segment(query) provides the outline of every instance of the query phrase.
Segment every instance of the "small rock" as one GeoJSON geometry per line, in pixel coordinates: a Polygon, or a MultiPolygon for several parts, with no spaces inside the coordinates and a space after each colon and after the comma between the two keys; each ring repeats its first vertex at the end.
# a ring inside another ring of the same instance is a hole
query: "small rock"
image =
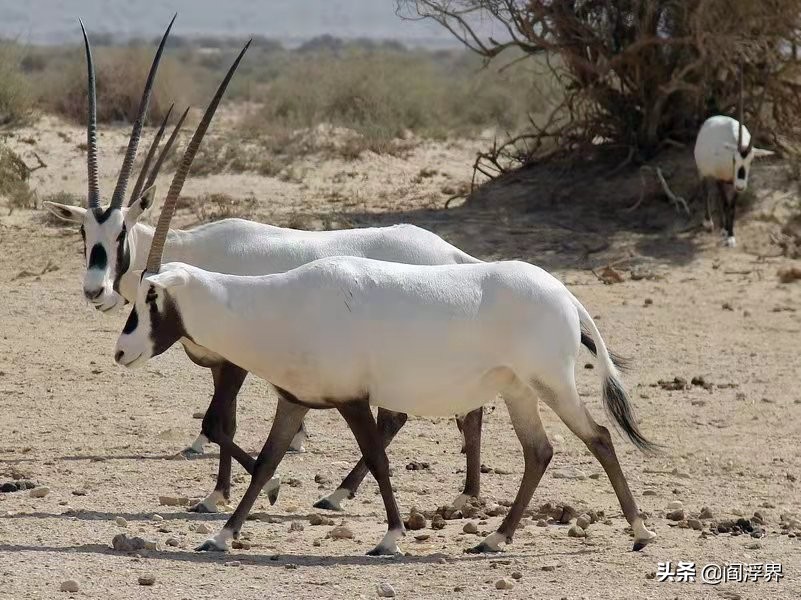
{"type": "Polygon", "coordinates": [[[66,580],[61,583],[60,587],[60,591],[64,592],[75,593],[79,592],[79,585],[77,581],[73,580],[66,580]]]}
{"type": "Polygon", "coordinates": [[[126,528],[128,525],[127,520],[122,517],[116,517],[115,520],[115,524],[120,527],[126,528]]]}
{"type": "Polygon", "coordinates": [[[313,514],[309,516],[309,521],[310,525],[314,526],[323,525],[333,525],[334,521],[331,519],[318,514],[313,514]]]}
{"type": "Polygon", "coordinates": [[[687,523],[691,529],[701,531],[699,530],[703,530],[703,523],[698,519],[688,519],[687,523]]]}
{"type": "Polygon", "coordinates": [[[48,495],[50,491],[49,487],[45,486],[40,486],[42,487],[37,487],[33,489],[29,492],[30,497],[37,498],[42,498],[48,495]]]}
{"type": "Polygon", "coordinates": [[[83,489],[75,489],[77,490],[72,490],[72,495],[77,496],[85,496],[87,495],[87,491],[83,489]]]}
{"type": "Polygon", "coordinates": [[[396,592],[391,584],[387,582],[382,582],[377,585],[377,593],[379,597],[389,598],[393,598],[396,596],[396,592]]]}
{"type": "Polygon", "coordinates": [[[685,515],[684,510],[680,509],[678,510],[674,510],[666,514],[667,519],[674,521],[681,521],[685,519],[685,515]]]}
{"type": "Polygon", "coordinates": [[[343,525],[335,527],[328,533],[328,537],[335,539],[353,539],[354,535],[351,529],[343,525]]]}
{"type": "Polygon", "coordinates": [[[224,563],[224,566],[229,567],[241,567],[241,562],[237,560],[231,560],[233,561],[228,561],[224,563]]]}
{"type": "Polygon", "coordinates": [[[498,580],[497,580],[495,584],[495,588],[499,590],[509,590],[513,589],[514,585],[512,581],[503,578],[498,580]]]}
{"type": "Polygon", "coordinates": [[[295,532],[304,531],[304,526],[301,522],[297,521],[292,521],[290,525],[289,530],[291,532],[295,532]]]}
{"type": "Polygon", "coordinates": [[[138,581],[139,585],[144,586],[151,586],[155,584],[156,580],[155,575],[151,574],[146,574],[138,576],[138,581]]]}
{"type": "Polygon", "coordinates": [[[682,502],[678,500],[674,500],[674,501],[669,502],[667,508],[671,511],[679,510],[683,509],[683,504],[682,502]]]}
{"type": "Polygon", "coordinates": [[[299,479],[295,478],[289,478],[286,483],[291,487],[295,488],[297,487],[301,487],[303,482],[299,479]]]}
{"type": "Polygon", "coordinates": [[[174,537],[170,537],[165,542],[166,546],[177,547],[179,546],[179,541],[178,539],[174,537]]]}
{"type": "Polygon", "coordinates": [[[315,483],[322,485],[327,485],[330,483],[330,479],[324,475],[320,474],[316,474],[314,478],[315,483]]]}
{"type": "Polygon", "coordinates": [[[586,537],[586,533],[583,528],[576,525],[570,527],[568,531],[568,536],[570,537],[581,538],[586,537]]]}
{"type": "Polygon", "coordinates": [[[463,532],[469,534],[477,534],[478,532],[478,526],[473,522],[469,522],[465,524],[463,528],[463,532]]]}
{"type": "Polygon", "coordinates": [[[587,478],[587,475],[582,471],[578,469],[567,468],[565,469],[558,469],[553,472],[551,476],[555,479],[564,479],[583,480],[587,478]]]}
{"type": "Polygon", "coordinates": [[[757,550],[762,548],[762,546],[759,542],[755,542],[746,545],[745,548],[751,550],[757,550]]]}
{"type": "Polygon", "coordinates": [[[155,521],[156,522],[161,522],[165,519],[160,515],[158,514],[153,514],[151,518],[151,520],[155,521]]]}
{"type": "Polygon", "coordinates": [[[714,518],[714,516],[710,508],[708,507],[703,507],[700,512],[699,515],[699,519],[710,519],[714,518]]]}
{"type": "Polygon", "coordinates": [[[562,508],[561,514],[558,519],[559,523],[563,524],[567,524],[577,516],[577,510],[571,506],[566,504],[562,508]]]}
{"type": "Polygon", "coordinates": [[[418,534],[414,536],[416,541],[421,542],[426,541],[430,538],[430,534],[426,533],[422,534],[418,534]]]}
{"type": "Polygon", "coordinates": [[[425,470],[431,469],[428,462],[420,462],[414,461],[406,464],[406,470],[414,471],[425,470]]]}
{"type": "Polygon", "coordinates": [[[204,523],[197,523],[194,528],[194,532],[202,534],[207,534],[211,533],[211,529],[204,523]]]}
{"type": "Polygon", "coordinates": [[[536,524],[536,526],[541,527],[547,527],[548,525],[548,524],[545,520],[541,519],[539,519],[536,524]]]}
{"type": "Polygon", "coordinates": [[[656,496],[659,494],[654,490],[644,490],[642,493],[643,496],[656,496]]]}
{"type": "Polygon", "coordinates": [[[582,514],[584,515],[579,516],[576,521],[576,525],[584,530],[588,528],[592,521],[590,516],[586,514],[582,514]]]}
{"type": "Polygon", "coordinates": [[[159,501],[160,505],[169,506],[181,506],[189,504],[189,498],[185,497],[159,496],[159,501]]]}
{"type": "Polygon", "coordinates": [[[132,552],[145,549],[147,544],[145,540],[139,537],[128,537],[125,533],[121,533],[114,536],[112,540],[112,546],[114,550],[122,552],[132,552]]]}
{"type": "Polygon", "coordinates": [[[435,530],[440,530],[446,526],[446,522],[442,515],[436,513],[432,519],[431,524],[431,528],[435,530]]]}
{"type": "Polygon", "coordinates": [[[419,530],[425,528],[427,524],[425,517],[421,513],[417,512],[412,512],[409,517],[406,523],[406,527],[411,530],[419,530]]]}
{"type": "Polygon", "coordinates": [[[5,482],[0,487],[0,492],[5,493],[11,493],[19,491],[17,484],[13,482],[5,482]]]}
{"type": "Polygon", "coordinates": [[[551,565],[553,564],[549,565],[545,565],[541,567],[542,570],[548,572],[554,571],[556,569],[556,565],[551,565]]]}
{"type": "Polygon", "coordinates": [[[233,540],[231,544],[233,549],[244,550],[248,550],[252,548],[251,543],[245,540],[233,540]]]}
{"type": "Polygon", "coordinates": [[[513,573],[512,571],[511,577],[516,580],[518,580],[522,579],[523,576],[522,572],[518,571],[514,571],[513,573]]]}

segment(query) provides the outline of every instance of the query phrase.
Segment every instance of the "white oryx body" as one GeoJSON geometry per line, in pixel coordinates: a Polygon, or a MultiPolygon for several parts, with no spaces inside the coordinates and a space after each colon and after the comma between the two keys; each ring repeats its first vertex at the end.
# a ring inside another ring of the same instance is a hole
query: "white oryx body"
{"type": "MultiPolygon", "coordinates": [[[[709,118],[705,121],[699,131],[694,149],[694,157],[700,177],[732,184],[739,193],[747,189],[747,178],[755,153],[751,152],[744,159],[737,150],[739,123],[736,119],[726,116],[717,115],[709,118]],[[744,169],[741,177],[736,176],[741,165],[744,169]]],[[[744,124],[742,130],[743,144],[750,145],[751,136],[744,124]]]]}
{"type": "MultiPolygon", "coordinates": [[[[213,273],[179,263],[165,264],[160,274],[148,276],[145,281],[165,284],[180,313],[183,325],[192,340],[307,402],[321,407],[366,396],[372,405],[399,412],[425,416],[444,416],[469,412],[494,399],[504,381],[515,374],[523,381],[538,380],[551,385],[551,374],[573,366],[565,361],[579,352],[580,334],[577,302],[560,282],[540,268],[522,262],[484,263],[468,268],[449,266],[424,267],[354,258],[329,258],[311,263],[282,275],[258,277],[240,277],[213,273]]],[[[124,334],[116,350],[133,357],[124,334]]],[[[146,351],[132,367],[149,360],[151,353],[146,351]]],[[[133,336],[131,343],[142,343],[133,336]]]]}
{"type": "MultiPolygon", "coordinates": [[[[86,263],[83,285],[84,297],[97,309],[105,312],[135,299],[139,280],[131,273],[143,267],[156,246],[160,257],[166,245],[168,257],[210,270],[238,274],[266,274],[284,271],[325,256],[347,254],[423,264],[478,262],[432,233],[411,225],[330,232],[303,232],[232,218],[186,231],[168,231],[168,225],[154,229],[139,222],[141,216],[152,206],[155,193],[153,185],[190,109],[185,110],[156,160],[156,153],[173,108],[166,113],[146,155],[140,173],[126,202],[127,191],[159,63],[175,16],[161,39],[149,72],[111,202],[101,204],[98,168],[96,99],[96,81],[92,51],[86,32],[81,22],[87,65],[88,98],[87,127],[87,162],[88,188],[86,208],[48,202],[43,204],[58,217],[80,224],[86,263]]],[[[206,499],[189,510],[215,512],[218,501],[229,497],[232,455],[246,470],[252,470],[253,458],[233,442],[236,425],[236,397],[248,373],[208,349],[183,338],[184,349],[194,362],[210,369],[214,379],[214,395],[201,425],[203,433],[182,453],[186,456],[199,453],[210,438],[221,446],[216,488],[206,499]]],[[[172,212],[194,157],[232,77],[251,42],[247,43],[234,61],[212,99],[185,150],[172,181],[165,205],[172,212]]],[[[480,467],[480,414],[469,416],[471,435],[465,434],[468,474],[465,491],[477,496],[480,467]]],[[[332,500],[320,500],[319,507],[337,509],[343,497],[352,497],[367,470],[358,464],[344,483],[350,486],[336,491],[332,500]]],[[[402,425],[405,415],[384,416],[395,433],[402,425]]],[[[293,446],[301,450],[304,436],[301,422],[293,446]]],[[[468,428],[467,419],[460,429],[468,428]]]]}
{"type": "MultiPolygon", "coordinates": [[[[502,394],[526,454],[526,469],[516,503],[499,530],[489,535],[475,551],[498,551],[500,543],[510,539],[552,452],[538,417],[538,396],[551,406],[580,438],[604,449],[599,459],[607,470],[635,533],[635,549],[655,537],[644,525],[612,450],[608,432],[592,421],[575,389],[574,371],[584,325],[597,348],[606,405],[630,439],[642,447],[650,446],[637,429],[608,351],[590,315],[561,282],[543,270],[522,261],[438,266],[419,266],[348,257],[320,259],[285,273],[263,276],[237,276],[214,273],[181,263],[170,263],[142,276],[135,305],[116,346],[115,360],[126,367],[139,367],[184,336],[275,384],[282,397],[269,439],[257,462],[249,490],[223,530],[199,549],[223,549],[240,528],[266,477],[270,477],[290,441],[282,425],[287,403],[300,406],[300,419],[307,408],[336,408],[346,416],[353,406],[363,404],[419,416],[441,416],[472,411],[502,394]],[[272,442],[275,435],[287,444],[272,442]]],[[[348,420],[379,484],[388,512],[388,533],[372,553],[392,553],[403,530],[388,477],[375,456],[386,462],[386,455],[348,420]]]]}
{"type": "MultiPolygon", "coordinates": [[[[740,101],[739,120],[726,116],[719,115],[708,118],[702,125],[699,131],[694,149],[694,156],[699,175],[704,186],[709,182],[713,182],[717,185],[719,198],[719,212],[722,222],[722,233],[725,239],[725,246],[735,247],[734,223],[736,210],[736,196],[747,189],[751,165],[754,158],[773,155],[772,151],[754,147],[751,134],[743,123],[742,88],[740,89],[740,101]]],[[[711,230],[712,224],[709,190],[706,189],[705,226],[711,230]]]]}

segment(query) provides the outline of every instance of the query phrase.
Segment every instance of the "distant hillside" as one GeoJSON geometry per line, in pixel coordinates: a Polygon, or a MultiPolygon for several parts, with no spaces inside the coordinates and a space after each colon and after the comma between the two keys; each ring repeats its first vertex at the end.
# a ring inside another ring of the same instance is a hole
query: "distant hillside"
{"type": "Polygon", "coordinates": [[[394,39],[413,46],[436,47],[451,47],[457,43],[445,30],[430,23],[401,21],[394,13],[395,0],[177,0],[155,3],[150,0],[86,0],[67,2],[60,0],[0,0],[0,37],[15,39],[22,43],[57,44],[74,42],[80,38],[76,18],[81,17],[91,32],[118,35],[121,41],[135,37],[151,37],[161,34],[173,11],[180,13],[174,32],[181,35],[219,35],[224,36],[256,34],[275,39],[291,46],[313,37],[325,34],[346,38],[394,39]]]}

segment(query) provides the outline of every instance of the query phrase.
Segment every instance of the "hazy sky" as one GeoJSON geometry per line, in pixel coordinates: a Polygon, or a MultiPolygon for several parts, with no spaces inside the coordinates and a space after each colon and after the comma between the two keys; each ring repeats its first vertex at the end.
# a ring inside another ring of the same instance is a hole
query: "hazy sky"
{"type": "Polygon", "coordinates": [[[90,32],[119,34],[122,38],[160,35],[174,11],[179,15],[173,32],[180,35],[203,34],[247,35],[258,34],[288,42],[326,34],[349,38],[364,37],[379,39],[397,39],[408,44],[441,45],[455,45],[453,38],[443,28],[431,23],[402,21],[394,14],[395,0],[172,0],[168,2],[148,0],[0,0],[0,36],[26,43],[49,44],[80,41],[77,17],[82,17],[90,32]]]}

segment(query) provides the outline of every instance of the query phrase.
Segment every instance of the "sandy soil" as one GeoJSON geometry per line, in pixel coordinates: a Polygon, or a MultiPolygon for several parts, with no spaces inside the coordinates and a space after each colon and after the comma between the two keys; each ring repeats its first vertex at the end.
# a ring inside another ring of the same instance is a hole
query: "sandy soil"
{"type": "MultiPolygon", "coordinates": [[[[367,156],[352,163],[311,157],[296,165],[300,177],[286,181],[252,175],[216,176],[188,181],[186,194],[214,191],[259,198],[254,216],[279,221],[297,213],[336,214],[356,224],[410,221],[433,229],[467,251],[484,258],[516,257],[539,263],[561,276],[595,316],[609,346],[635,360],[626,378],[644,431],[665,447],[659,456],[644,456],[618,437],[617,450],[631,486],[659,539],[643,552],[632,553],[624,519],[608,481],[585,447],[544,407],[542,416],[555,448],[555,457],[532,501],[533,509],[548,501],[604,512],[608,521],[591,525],[587,539],[568,538],[566,525],[537,526],[529,517],[503,555],[478,558],[461,553],[480,538],[461,532],[466,520],[449,521],[445,529],[409,532],[402,543],[407,555],[384,561],[363,556],[383,532],[384,513],[376,485],[369,478],[344,513],[329,515],[353,528],[355,540],[327,539],[331,526],[310,526],[311,503],[334,487],[358,456],[356,444],[335,412],[310,413],[308,453],[286,457],[280,472],[296,486],[285,485],[274,508],[263,498],[255,508],[263,517],[245,524],[252,547],[220,556],[192,552],[207,535],[195,531],[201,522],[216,531],[226,515],[194,515],[179,507],[159,506],[159,495],[201,497],[213,487],[216,454],[192,461],[168,460],[197,434],[200,422],[191,415],[205,409],[211,390],[210,376],[174,348],[139,372],[127,372],[113,365],[110,351],[126,315],[102,316],[80,300],[81,241],[76,229],[51,226],[39,211],[0,212],[0,483],[22,477],[50,487],[46,498],[32,498],[28,492],[0,493],[0,598],[375,598],[377,583],[390,582],[400,598],[472,597],[601,599],[686,598],[792,599],[801,597],[801,540],[781,532],[782,515],[801,517],[801,393],[798,389],[801,283],[779,285],[777,270],[794,262],[766,255],[768,234],[779,226],[768,216],[780,213],[796,193],[782,184],[761,190],[756,208],[740,222],[737,250],[718,248],[714,235],[681,233],[682,227],[610,229],[616,214],[586,222],[572,208],[544,206],[526,212],[502,201],[515,190],[500,185],[481,207],[442,208],[451,190],[469,181],[472,155],[482,142],[424,143],[406,158],[367,156]],[[783,563],[782,582],[709,585],[656,581],[658,561],[709,563],[783,563]],[[681,500],[689,517],[708,507],[715,517],[704,525],[761,512],[766,521],[764,538],[705,534],[667,520],[668,502],[681,500]],[[121,532],[158,542],[161,548],[131,555],[111,550],[111,538],[121,532]],[[626,281],[604,286],[590,270],[615,261],[626,281]],[[669,391],[657,382],[698,376],[713,385],[669,391]],[[67,578],[79,581],[80,591],[71,595],[58,589],[67,578]],[[137,584],[144,573],[156,576],[153,588],[137,584]],[[515,582],[511,590],[495,589],[501,577],[515,582]],[[577,470],[588,476],[582,479],[554,477],[577,470]],[[294,521],[305,524],[303,531],[288,531],[294,521]]],[[[450,420],[412,418],[390,450],[394,486],[404,514],[413,506],[427,512],[449,502],[461,488],[463,463],[457,430],[450,420]],[[406,470],[410,461],[429,461],[429,470],[406,470]]],[[[41,195],[63,190],[84,194],[85,170],[81,131],[47,117],[10,141],[28,159],[37,151],[49,167],[36,171],[32,182],[41,195]]],[[[502,402],[489,407],[484,426],[483,463],[502,472],[483,474],[482,493],[489,503],[513,499],[523,461],[502,402]]],[[[250,377],[240,396],[238,439],[256,453],[265,437],[276,398],[266,383],[250,377]]],[[[111,191],[125,132],[107,129],[101,137],[102,189],[111,191]]],[[[595,418],[605,423],[596,371],[579,369],[579,389],[595,418]]],[[[234,500],[248,481],[236,466],[234,500]]],[[[495,528],[501,516],[477,525],[480,533],[495,528]]],[[[191,224],[195,216],[183,210],[178,223],[191,224]]],[[[667,205],[662,216],[677,219],[667,205]]]]}

